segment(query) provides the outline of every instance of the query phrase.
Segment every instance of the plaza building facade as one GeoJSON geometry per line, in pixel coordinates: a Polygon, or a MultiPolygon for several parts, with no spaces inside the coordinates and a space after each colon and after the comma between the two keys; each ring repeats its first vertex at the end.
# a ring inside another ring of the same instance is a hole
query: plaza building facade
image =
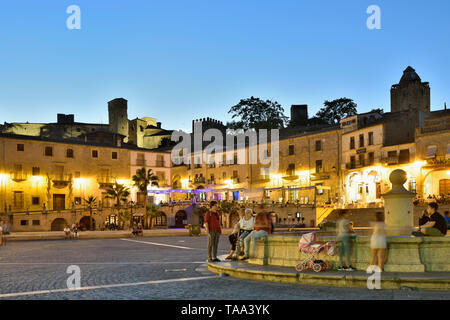
{"type": "MultiPolygon", "coordinates": [[[[129,188],[130,194],[123,208],[132,212],[136,218],[144,216],[144,199],[132,182],[132,178],[138,168],[150,169],[159,179],[158,183],[162,187],[170,186],[170,151],[155,151],[139,148],[123,143],[124,136],[113,132],[99,130],[84,135],[83,140],[57,139],[49,139],[33,136],[6,134],[0,134],[0,205],[1,219],[10,223],[15,231],[36,231],[59,230],[73,223],[78,223],[84,228],[89,228],[91,212],[85,200],[91,196],[96,198],[92,216],[95,230],[101,229],[105,222],[119,224],[118,210],[114,207],[116,201],[107,197],[107,189],[116,182],[129,188]],[[143,163],[138,159],[144,159],[143,163]]],[[[164,213],[159,220],[161,225],[167,226],[168,216],[164,213]]],[[[168,202],[168,196],[154,200],[161,202],[168,202]]]]}
{"type": "MultiPolygon", "coordinates": [[[[307,127],[301,126],[280,130],[279,151],[279,166],[277,172],[270,172],[266,165],[248,163],[250,147],[245,147],[246,160],[245,164],[237,164],[238,149],[233,154],[234,161],[227,163],[224,157],[223,163],[194,163],[195,158],[205,159],[204,150],[191,155],[191,164],[177,166],[173,170],[174,178],[184,190],[182,198],[198,201],[219,200],[231,200],[250,204],[263,202],[271,204],[279,214],[278,222],[287,220],[293,222],[297,213],[308,216],[307,220],[312,227],[344,208],[356,213],[366,209],[381,210],[384,205],[382,195],[390,190],[389,174],[398,168],[407,171],[406,189],[417,194],[416,204],[424,206],[427,198],[439,198],[444,206],[448,205],[450,194],[450,111],[430,111],[430,87],[427,82],[423,82],[413,68],[407,67],[398,83],[391,87],[391,112],[378,110],[347,117],[341,120],[338,126],[307,127]]],[[[292,105],[291,116],[306,117],[305,105],[292,105]]],[[[302,123],[304,119],[293,119],[297,123],[302,123]]],[[[416,217],[423,208],[417,207],[416,217]]],[[[207,122],[210,127],[216,120],[207,122]]]]}

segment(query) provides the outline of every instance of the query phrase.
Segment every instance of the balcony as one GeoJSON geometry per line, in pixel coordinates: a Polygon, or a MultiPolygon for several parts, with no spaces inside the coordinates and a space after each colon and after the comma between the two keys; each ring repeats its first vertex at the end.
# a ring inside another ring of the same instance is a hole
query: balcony
{"type": "Polygon", "coordinates": [[[112,177],[108,176],[99,176],[97,177],[97,181],[99,184],[99,188],[105,189],[114,184],[115,180],[112,177]]]}
{"type": "Polygon", "coordinates": [[[426,160],[426,164],[427,163],[425,167],[436,168],[446,168],[450,167],[450,158],[444,157],[434,157],[436,158],[428,159],[426,160]]]}
{"type": "Polygon", "coordinates": [[[399,164],[399,157],[397,156],[387,156],[389,157],[385,157],[381,159],[381,162],[388,165],[392,165],[399,164]]]}
{"type": "Polygon", "coordinates": [[[198,178],[194,178],[194,182],[192,183],[197,184],[205,184],[206,182],[206,181],[205,177],[196,177],[198,178]]]}
{"type": "Polygon", "coordinates": [[[165,162],[160,160],[156,161],[156,162],[155,166],[158,167],[165,167],[165,162]]]}
{"type": "Polygon", "coordinates": [[[297,175],[292,174],[294,173],[289,173],[282,177],[283,180],[291,181],[294,181],[299,179],[299,176],[297,175]]]}
{"type": "Polygon", "coordinates": [[[136,166],[138,166],[145,167],[146,165],[146,160],[144,159],[136,159],[136,166]]]}
{"type": "Polygon", "coordinates": [[[67,187],[72,180],[72,174],[57,173],[59,174],[54,174],[50,176],[51,180],[53,183],[53,187],[61,189],[67,187]]]}
{"type": "Polygon", "coordinates": [[[16,182],[21,182],[27,180],[28,176],[28,174],[22,171],[13,171],[15,172],[11,172],[11,179],[16,182]]]}

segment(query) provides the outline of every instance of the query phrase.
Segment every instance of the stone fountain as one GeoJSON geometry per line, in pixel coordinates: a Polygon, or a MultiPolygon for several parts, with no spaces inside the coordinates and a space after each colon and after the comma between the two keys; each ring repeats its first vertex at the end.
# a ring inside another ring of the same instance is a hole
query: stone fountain
{"type": "Polygon", "coordinates": [[[390,181],[392,184],[392,188],[388,193],[381,195],[384,199],[385,220],[387,229],[387,234],[393,236],[410,235],[414,228],[413,209],[413,200],[415,193],[410,192],[404,188],[404,184],[407,180],[407,174],[404,170],[398,169],[392,172],[389,177],[390,181]]]}

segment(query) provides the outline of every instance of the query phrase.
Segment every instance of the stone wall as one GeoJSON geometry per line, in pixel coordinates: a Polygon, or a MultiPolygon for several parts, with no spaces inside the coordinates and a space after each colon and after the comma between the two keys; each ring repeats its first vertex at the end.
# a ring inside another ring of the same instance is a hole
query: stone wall
{"type": "MultiPolygon", "coordinates": [[[[450,237],[432,237],[426,238],[404,237],[388,237],[388,247],[387,262],[385,266],[385,271],[390,272],[409,272],[450,271],[450,237]]],[[[299,237],[291,236],[281,236],[271,235],[266,238],[258,241],[255,249],[252,245],[250,252],[251,256],[248,262],[252,264],[294,267],[308,256],[307,254],[299,253],[298,248],[299,237]]],[[[366,270],[369,265],[370,257],[370,237],[357,237],[353,244],[353,261],[352,265],[359,270],[366,270]]],[[[321,252],[316,258],[331,262],[332,268],[338,267],[339,256],[338,253],[334,256],[328,256],[325,252],[321,252]]],[[[318,242],[334,241],[336,237],[324,236],[319,238],[318,242]]]]}

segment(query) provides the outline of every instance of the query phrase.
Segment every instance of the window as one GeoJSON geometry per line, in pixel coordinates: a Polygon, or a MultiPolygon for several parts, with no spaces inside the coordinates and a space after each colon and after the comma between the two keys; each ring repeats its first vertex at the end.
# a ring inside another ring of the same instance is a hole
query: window
{"type": "Polygon", "coordinates": [[[355,156],[351,156],[350,159],[350,167],[351,169],[355,168],[356,164],[355,156]]]}
{"type": "Polygon", "coordinates": [[[74,200],[74,204],[77,205],[81,205],[82,199],[81,201],[81,197],[75,197],[74,200]]]}
{"type": "Polygon", "coordinates": [[[17,144],[17,151],[24,151],[24,144],[17,144]]]}
{"type": "Polygon", "coordinates": [[[32,220],[32,225],[35,226],[39,226],[40,224],[40,220],[32,220]]]}
{"type": "Polygon", "coordinates": [[[32,167],[32,175],[35,176],[39,176],[40,174],[40,167],[32,167]]]}
{"type": "Polygon", "coordinates": [[[289,164],[287,169],[286,174],[287,176],[291,176],[295,175],[295,164],[291,164],[293,163],[289,164]]]}
{"type": "Polygon", "coordinates": [[[360,148],[364,147],[364,134],[360,134],[359,137],[359,146],[360,148]]]}
{"type": "Polygon", "coordinates": [[[14,191],[14,200],[13,204],[15,209],[23,209],[24,203],[24,196],[23,191],[14,191]]]}
{"type": "Polygon", "coordinates": [[[446,155],[446,159],[449,159],[450,157],[450,143],[448,143],[447,146],[446,155]]]}
{"type": "Polygon", "coordinates": [[[289,145],[288,154],[289,155],[294,155],[294,145],[289,145]]]}
{"type": "Polygon", "coordinates": [[[239,178],[238,177],[238,171],[234,170],[236,171],[233,171],[233,179],[239,178]]]}
{"type": "Polygon", "coordinates": [[[427,147],[427,151],[426,158],[434,158],[436,155],[437,150],[437,146],[436,145],[432,145],[427,147]]]}
{"type": "Polygon", "coordinates": [[[224,171],[222,176],[225,181],[226,178],[226,171],[225,173],[224,171]]]}
{"type": "Polygon", "coordinates": [[[67,149],[66,152],[66,157],[69,158],[74,158],[74,153],[73,149],[67,149]]]}
{"type": "Polygon", "coordinates": [[[32,197],[32,205],[39,205],[40,203],[40,198],[38,197],[32,197]]]}
{"type": "Polygon", "coordinates": [[[53,148],[48,146],[46,147],[45,148],[45,156],[53,156],[53,148]]]}
{"type": "Polygon", "coordinates": [[[370,165],[374,164],[374,152],[370,152],[369,154],[368,152],[368,160],[370,165]]]}
{"type": "Polygon", "coordinates": [[[364,162],[364,154],[360,154],[359,157],[359,164],[360,166],[364,166],[365,165],[364,162]]]}
{"type": "Polygon", "coordinates": [[[409,149],[402,149],[404,150],[400,150],[399,157],[399,163],[401,164],[405,164],[410,162],[410,154],[409,149]]]}
{"type": "Polygon", "coordinates": [[[319,184],[316,184],[317,195],[323,195],[324,193],[324,191],[322,187],[321,189],[322,183],[317,183],[319,184]]]}
{"type": "Polygon", "coordinates": [[[74,174],[74,178],[80,178],[81,176],[81,175],[80,171],[75,171],[74,174]]]}
{"type": "Polygon", "coordinates": [[[112,152],[112,159],[118,159],[118,153],[116,152],[112,152]]]}
{"type": "Polygon", "coordinates": [[[92,150],[92,158],[98,158],[98,150],[92,150]]]}
{"type": "Polygon", "coordinates": [[[373,132],[369,132],[368,137],[368,145],[373,145],[374,143],[374,137],[373,132]]]}
{"type": "Polygon", "coordinates": [[[322,149],[322,142],[321,140],[317,140],[315,143],[315,151],[321,151],[322,149]]]}
{"type": "Polygon", "coordinates": [[[351,151],[353,149],[355,149],[355,139],[356,138],[352,137],[350,139],[350,147],[351,151]]]}
{"type": "Polygon", "coordinates": [[[323,169],[322,164],[322,160],[316,160],[316,173],[318,173],[322,172],[323,169]]]}
{"type": "Polygon", "coordinates": [[[21,220],[20,223],[21,226],[27,226],[28,224],[28,220],[21,220]]]}

